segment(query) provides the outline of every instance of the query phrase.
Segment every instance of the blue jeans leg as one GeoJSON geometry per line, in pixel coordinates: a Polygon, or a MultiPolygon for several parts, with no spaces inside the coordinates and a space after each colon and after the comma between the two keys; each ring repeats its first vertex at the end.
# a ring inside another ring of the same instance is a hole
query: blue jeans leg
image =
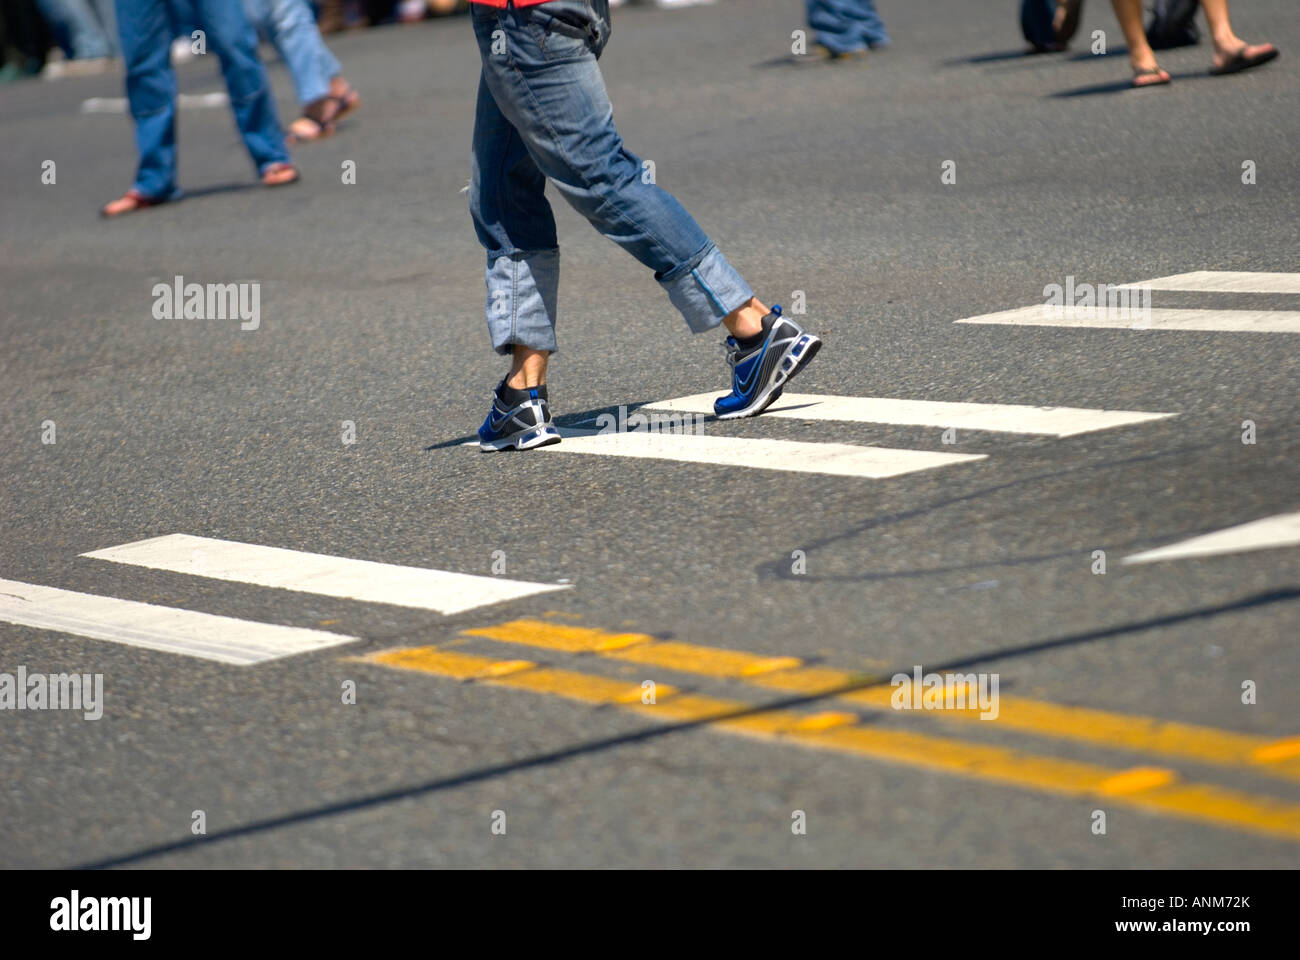
{"type": "MultiPolygon", "coordinates": [[[[116,56],[118,50],[115,21],[110,15],[105,22],[87,0],[37,0],[38,9],[47,22],[64,33],[67,39],[68,54],[70,59],[89,59],[116,56]]],[[[104,5],[101,0],[100,11],[104,5]]]]}
{"type": "Polygon", "coordinates": [[[555,327],[559,272],[559,254],[554,216],[544,193],[546,179],[531,156],[518,132],[501,113],[481,76],[479,86],[473,139],[470,211],[479,241],[486,250],[487,320],[492,347],[499,353],[509,353],[513,344],[554,352],[557,348],[555,327]]]}
{"type": "Polygon", "coordinates": [[[201,28],[206,31],[208,47],[220,60],[237,127],[259,173],[272,163],[289,161],[272,90],[264,67],[258,57],[256,33],[244,14],[240,0],[196,0],[193,7],[201,28]]]}
{"type": "Polygon", "coordinates": [[[249,20],[268,37],[279,53],[293,79],[300,103],[304,106],[329,95],[331,78],[342,73],[340,64],[324,43],[307,0],[243,0],[245,12],[249,20]]]}
{"type": "Polygon", "coordinates": [[[474,5],[472,17],[483,64],[474,151],[476,176],[471,183],[471,208],[480,239],[488,250],[488,309],[495,347],[501,348],[492,317],[494,302],[507,301],[518,332],[554,325],[553,307],[548,315],[550,272],[559,273],[553,221],[541,195],[546,179],[602,233],[649,267],[694,332],[710,329],[752,297],[752,291],[676,199],[656,185],[648,167],[625,146],[613,123],[612,110],[597,61],[610,32],[607,0],[552,0],[539,6],[500,9],[474,5]],[[507,271],[500,258],[508,252],[515,254],[512,264],[507,271]]]}
{"type": "Polygon", "coordinates": [[[172,21],[166,0],[116,0],[120,38],[126,70],[126,89],[131,115],[134,122],[139,163],[133,187],[146,197],[161,198],[170,196],[176,189],[176,140],[175,117],[176,83],[169,59],[169,48],[172,37],[172,21]]]}
{"type": "Polygon", "coordinates": [[[808,20],[817,41],[838,54],[862,50],[867,46],[875,47],[887,46],[890,42],[884,23],[875,9],[874,0],[806,0],[808,20]]]}

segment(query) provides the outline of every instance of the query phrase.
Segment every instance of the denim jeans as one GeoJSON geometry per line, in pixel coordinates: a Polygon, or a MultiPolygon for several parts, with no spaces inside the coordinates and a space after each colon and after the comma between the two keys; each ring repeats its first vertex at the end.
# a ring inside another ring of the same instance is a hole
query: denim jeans
{"type": "Polygon", "coordinates": [[[243,0],[245,13],[254,26],[267,36],[280,55],[293,79],[300,103],[305,106],[327,95],[330,89],[330,79],[342,73],[340,64],[324,43],[307,0],[243,0]]]}
{"type": "Polygon", "coordinates": [[[544,191],[548,178],[563,197],[601,232],[651,270],[693,332],[709,331],[754,294],[678,200],[655,184],[647,166],[626,148],[614,125],[611,106],[597,61],[611,33],[608,0],[554,0],[538,6],[497,8],[473,4],[472,20],[482,59],[473,143],[470,211],[479,240],[486,250],[487,321],[493,349],[505,355],[513,344],[554,352],[559,255],[555,221],[544,191]]]}
{"type": "Polygon", "coordinates": [[[875,9],[874,0],[807,0],[808,21],[817,41],[836,53],[847,53],[861,50],[868,46],[873,47],[888,46],[890,41],[883,22],[875,9]]]}
{"type": "MultiPolygon", "coordinates": [[[[176,79],[170,63],[170,45],[176,34],[174,13],[168,0],[116,0],[121,42],[127,71],[126,85],[130,111],[136,125],[136,141],[140,159],[134,187],[148,198],[164,198],[176,193],[176,79]]],[[[219,58],[238,129],[259,173],[272,163],[289,161],[270,84],[256,51],[256,34],[246,19],[239,0],[194,0],[192,7],[199,29],[205,30],[207,50],[219,58]]]]}
{"type": "Polygon", "coordinates": [[[119,55],[116,23],[113,0],[64,0],[37,0],[37,6],[48,23],[66,36],[66,51],[69,59],[85,59],[115,57],[119,55]]]}

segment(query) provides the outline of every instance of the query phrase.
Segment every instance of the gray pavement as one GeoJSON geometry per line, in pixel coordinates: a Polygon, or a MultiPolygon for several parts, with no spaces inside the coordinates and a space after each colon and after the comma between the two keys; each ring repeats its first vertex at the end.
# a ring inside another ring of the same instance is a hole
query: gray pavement
{"type": "MultiPolygon", "coordinates": [[[[1235,3],[1237,32],[1281,47],[1279,62],[1241,77],[1207,78],[1208,45],[1161,54],[1173,86],[1127,92],[1128,66],[1109,4],[1089,3],[1080,33],[1105,30],[1112,53],[1025,57],[1011,4],[989,0],[880,1],[895,46],[854,65],[793,66],[784,59],[803,7],[792,0],[726,0],[692,10],[619,9],[604,66],[621,131],[769,303],[806,293],[807,323],[827,344],[794,389],[806,393],[1178,413],[1172,419],[1063,438],[961,430],[952,446],[926,427],[767,418],[705,426],[711,435],[988,454],[983,461],[878,480],[554,452],[487,457],[467,447],[502,365],[485,340],[481,255],[464,205],[477,53],[464,17],[329,37],[365,105],[332,139],[296,150],[303,183],[273,192],[258,187],[224,109],[185,110],[180,135],[184,202],[108,223],[94,213],[129,185],[135,155],[125,116],[79,112],[84,99],[122,96],[120,76],[0,87],[0,315],[6,347],[0,357],[0,579],[360,637],[357,644],[243,668],[0,621],[0,670],[104,673],[104,719],[54,712],[0,712],[0,866],[51,867],[106,862],[145,867],[1294,867],[1300,849],[1300,775],[1293,766],[1207,759],[924,715],[861,711],[862,729],[934,738],[893,758],[738,736],[718,723],[676,727],[610,706],[349,660],[389,648],[435,646],[760,704],[782,698],[747,681],[508,645],[460,631],[554,611],[552,621],[872,673],[956,662],[999,674],[1004,696],[1104,712],[1131,733],[1150,718],[1241,734],[1262,745],[1300,735],[1292,691],[1300,684],[1300,549],[1292,547],[1123,567],[1123,555],[1300,508],[1299,335],[954,324],[955,320],[1040,302],[1049,282],[1122,283],[1200,270],[1297,272],[1299,27],[1288,0],[1235,3]],[[510,577],[572,588],[453,615],[108,563],[79,554],[172,532],[484,576],[503,550],[510,577]],[[199,282],[261,282],[261,329],[241,332],[237,321],[154,319],[152,285],[178,274],[199,282]],[[1239,816],[1215,800],[1178,815],[1167,792],[1071,790],[1063,762],[1116,771],[1156,768],[1254,804],[1239,816]],[[1006,769],[939,749],[938,740],[1008,757],[1006,769]],[[208,836],[191,835],[192,811],[206,811],[208,836]],[[53,159],[57,184],[40,184],[41,162],[53,159]],[[793,810],[806,812],[807,835],[791,834],[793,810]],[[357,682],[357,704],[339,702],[345,680],[357,682]],[[340,442],[342,420],[356,423],[357,443],[340,442]],[[1257,184],[1241,184],[1244,160],[1256,162],[1257,184]],[[1107,834],[1092,833],[1094,810],[1107,811],[1107,834]],[[943,161],[956,162],[956,184],[940,183],[943,161]],[[57,443],[41,443],[43,421],[57,423],[57,443]]],[[[565,267],[551,397],[562,422],[723,386],[719,335],[690,337],[649,275],[556,200],[565,267]]],[[[1300,310],[1300,295],[1155,292],[1156,307],[1300,310]]],[[[203,60],[180,69],[184,92],[222,88],[203,60]]],[[[278,62],[270,67],[284,119],[293,116],[292,85],[278,62]]],[[[830,698],[791,709],[855,711],[830,698]]]]}

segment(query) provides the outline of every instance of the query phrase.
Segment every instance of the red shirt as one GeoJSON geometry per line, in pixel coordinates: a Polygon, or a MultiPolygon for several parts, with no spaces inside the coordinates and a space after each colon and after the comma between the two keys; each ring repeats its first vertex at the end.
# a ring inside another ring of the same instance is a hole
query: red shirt
{"type": "MultiPolygon", "coordinates": [[[[470,0],[470,2],[500,8],[506,8],[509,0],[470,0]]],[[[528,6],[548,2],[548,0],[514,0],[515,6],[528,6]]]]}

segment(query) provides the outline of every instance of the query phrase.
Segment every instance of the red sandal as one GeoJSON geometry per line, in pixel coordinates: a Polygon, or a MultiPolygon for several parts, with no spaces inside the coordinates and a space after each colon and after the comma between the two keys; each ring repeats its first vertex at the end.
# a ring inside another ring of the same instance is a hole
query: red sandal
{"type": "Polygon", "coordinates": [[[300,177],[298,170],[293,164],[284,162],[276,162],[268,165],[262,170],[261,179],[264,186],[272,187],[288,185],[297,181],[300,177]]]}
{"type": "Polygon", "coordinates": [[[109,218],[135,212],[139,210],[169,202],[173,197],[154,198],[146,196],[136,189],[132,187],[120,198],[105,205],[100,212],[101,217],[109,218]]]}

